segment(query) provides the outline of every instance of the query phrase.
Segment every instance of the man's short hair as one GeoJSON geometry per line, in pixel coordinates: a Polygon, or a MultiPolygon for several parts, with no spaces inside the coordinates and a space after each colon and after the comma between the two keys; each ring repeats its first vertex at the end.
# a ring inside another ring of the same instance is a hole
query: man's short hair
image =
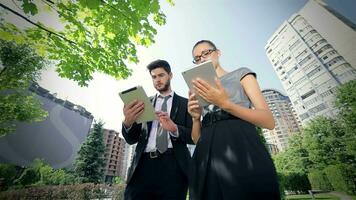
{"type": "Polygon", "coordinates": [[[147,67],[147,68],[149,71],[150,72],[155,69],[158,68],[163,68],[168,74],[172,71],[171,70],[169,63],[167,61],[158,59],[159,60],[156,60],[150,63],[147,67]]]}
{"type": "Polygon", "coordinates": [[[193,46],[192,51],[193,53],[194,48],[200,44],[204,43],[208,43],[209,45],[215,49],[217,49],[216,46],[212,41],[208,40],[201,40],[199,41],[193,46]]]}

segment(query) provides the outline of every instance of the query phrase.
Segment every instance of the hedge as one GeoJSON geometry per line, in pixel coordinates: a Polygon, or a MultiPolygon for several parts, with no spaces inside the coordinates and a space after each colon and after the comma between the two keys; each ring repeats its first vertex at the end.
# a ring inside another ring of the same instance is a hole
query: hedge
{"type": "Polygon", "coordinates": [[[313,170],[308,174],[308,178],[311,185],[312,189],[316,190],[331,191],[333,190],[333,188],[324,172],[320,170],[313,170]]]}
{"type": "Polygon", "coordinates": [[[308,190],[312,189],[310,183],[306,174],[300,173],[286,173],[285,176],[284,180],[285,188],[287,191],[291,191],[298,194],[304,194],[308,193],[308,190]]]}
{"type": "Polygon", "coordinates": [[[325,168],[324,171],[331,184],[334,189],[334,190],[344,192],[350,194],[355,194],[356,192],[356,188],[355,184],[356,178],[355,172],[356,170],[351,166],[343,164],[339,164],[335,165],[330,165],[325,168]]]}
{"type": "Polygon", "coordinates": [[[22,189],[14,190],[9,190],[0,192],[0,200],[7,199],[15,200],[20,199],[74,199],[78,200],[83,199],[96,199],[111,198],[117,200],[122,200],[124,191],[125,185],[115,185],[111,186],[102,184],[96,184],[89,183],[85,184],[68,185],[50,186],[45,186],[31,187],[22,189]]]}

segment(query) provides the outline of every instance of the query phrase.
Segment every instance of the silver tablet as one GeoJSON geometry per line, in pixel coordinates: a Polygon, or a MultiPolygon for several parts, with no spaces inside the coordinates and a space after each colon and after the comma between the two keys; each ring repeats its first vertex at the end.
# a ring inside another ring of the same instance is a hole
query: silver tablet
{"type": "MultiPolygon", "coordinates": [[[[213,65],[211,61],[207,61],[198,65],[196,65],[189,69],[182,72],[183,78],[184,76],[185,81],[190,89],[190,90],[194,92],[192,81],[198,78],[202,79],[206,81],[211,85],[215,87],[216,87],[215,80],[214,80],[217,76],[213,65]]],[[[210,104],[208,102],[198,95],[197,94],[197,98],[200,106],[206,106],[210,104]]]]}
{"type": "Polygon", "coordinates": [[[146,94],[142,86],[135,86],[135,87],[128,89],[119,93],[119,95],[122,100],[124,104],[128,104],[135,100],[139,100],[144,102],[144,112],[137,118],[136,123],[141,123],[155,120],[156,117],[154,108],[150,100],[146,94]]]}

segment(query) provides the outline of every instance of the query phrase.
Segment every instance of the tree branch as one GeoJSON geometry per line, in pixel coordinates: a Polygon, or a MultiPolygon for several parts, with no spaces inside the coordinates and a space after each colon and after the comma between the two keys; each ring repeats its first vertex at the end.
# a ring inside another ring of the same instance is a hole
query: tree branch
{"type": "Polygon", "coordinates": [[[71,44],[76,44],[75,42],[68,39],[61,35],[46,28],[32,21],[21,14],[15,11],[1,3],[0,2],[0,6],[16,15],[21,18],[33,25],[43,30],[60,38],[70,43],[71,44]]]}
{"type": "Polygon", "coordinates": [[[133,20],[123,12],[117,9],[105,1],[103,0],[97,0],[107,5],[122,15],[128,19],[133,22],[133,20]]]}

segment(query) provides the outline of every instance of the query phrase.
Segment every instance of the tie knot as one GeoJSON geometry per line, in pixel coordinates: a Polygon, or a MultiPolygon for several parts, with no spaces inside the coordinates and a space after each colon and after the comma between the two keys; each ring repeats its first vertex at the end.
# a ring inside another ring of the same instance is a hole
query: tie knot
{"type": "Polygon", "coordinates": [[[159,94],[159,98],[161,98],[165,101],[166,101],[172,96],[170,95],[164,96],[160,95],[159,94]]]}

